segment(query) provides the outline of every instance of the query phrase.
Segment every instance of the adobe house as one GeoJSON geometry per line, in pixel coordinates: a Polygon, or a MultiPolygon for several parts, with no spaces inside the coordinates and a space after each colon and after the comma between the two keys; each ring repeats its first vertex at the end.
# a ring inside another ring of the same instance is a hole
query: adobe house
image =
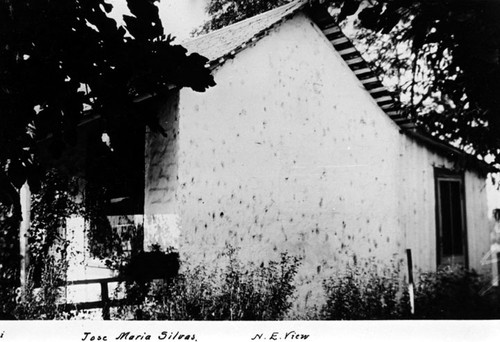
{"type": "Polygon", "coordinates": [[[303,263],[298,276],[301,299],[313,298],[321,289],[321,280],[356,259],[369,260],[387,266],[392,262],[406,263],[406,250],[411,248],[415,270],[432,271],[443,265],[460,264],[478,270],[482,269],[481,259],[490,248],[488,209],[485,185],[487,173],[497,170],[449,145],[415,130],[409,121],[400,115],[392,98],[324,8],[309,6],[309,1],[295,1],[284,6],[200,37],[183,44],[188,50],[208,57],[217,85],[204,93],[197,93],[188,89],[172,92],[161,112],[162,123],[168,128],[168,138],[147,131],[145,150],[144,243],[145,249],[154,244],[178,249],[182,259],[194,263],[214,264],[226,243],[241,248],[240,254],[244,259],[257,261],[275,259],[282,250],[303,257],[303,263]]]}
{"type": "MultiPolygon", "coordinates": [[[[357,260],[359,266],[369,261],[385,268],[399,262],[405,275],[407,249],[411,248],[414,270],[432,271],[444,265],[457,264],[482,271],[492,269],[481,261],[490,249],[490,223],[485,184],[487,173],[499,171],[443,142],[415,130],[409,120],[401,116],[390,95],[323,6],[310,7],[307,0],[297,0],[286,5],[182,44],[191,52],[197,52],[207,57],[217,85],[200,94],[189,89],[171,90],[167,97],[157,96],[152,103],[161,107],[159,113],[168,137],[134,127],[126,130],[128,145],[126,155],[112,156],[99,143],[99,120],[91,117],[82,127],[82,137],[75,149],[64,152],[70,175],[85,169],[86,178],[104,178],[105,183],[112,184],[109,221],[116,231],[126,235],[137,226],[144,226],[144,250],[158,244],[164,251],[174,248],[180,253],[181,260],[194,264],[216,265],[226,244],[240,248],[239,256],[245,261],[259,262],[277,259],[283,251],[303,258],[297,279],[300,297],[296,311],[321,302],[321,281],[357,260]]],[[[100,261],[82,253],[67,276],[69,281],[114,276],[100,261]]],[[[86,246],[83,218],[74,218],[67,225],[76,249],[86,246]]],[[[29,217],[29,194],[24,187],[22,198],[25,218],[29,217]]],[[[20,236],[28,230],[29,220],[24,220],[20,236]]],[[[21,271],[24,279],[28,261],[24,261],[21,271]]],[[[21,252],[26,255],[25,242],[21,241],[21,252]]]]}

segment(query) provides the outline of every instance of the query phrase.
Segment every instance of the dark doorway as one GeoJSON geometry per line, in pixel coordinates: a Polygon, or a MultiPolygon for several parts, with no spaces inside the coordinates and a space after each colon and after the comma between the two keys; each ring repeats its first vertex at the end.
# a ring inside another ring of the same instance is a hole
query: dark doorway
{"type": "Polygon", "coordinates": [[[435,169],[436,191],[436,210],[437,232],[437,263],[438,267],[450,265],[461,265],[467,268],[467,241],[465,211],[464,184],[463,175],[442,169],[435,169]]]}

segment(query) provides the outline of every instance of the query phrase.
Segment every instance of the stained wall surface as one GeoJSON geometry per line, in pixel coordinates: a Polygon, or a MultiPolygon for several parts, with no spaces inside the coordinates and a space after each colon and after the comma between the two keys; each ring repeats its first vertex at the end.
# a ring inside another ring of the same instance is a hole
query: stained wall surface
{"type": "MultiPolygon", "coordinates": [[[[350,263],[364,264],[368,261],[385,265],[401,262],[405,268],[405,248],[411,248],[416,269],[431,270],[436,268],[436,242],[434,166],[452,168],[453,164],[404,135],[377,105],[320,31],[306,16],[299,14],[216,70],[214,74],[217,85],[202,94],[185,89],[180,92],[179,102],[168,115],[176,117],[174,150],[162,152],[153,139],[148,140],[151,153],[147,157],[146,214],[175,214],[179,219],[176,229],[181,256],[192,263],[202,262],[211,266],[227,244],[241,248],[240,255],[245,260],[264,261],[277,258],[280,251],[303,257],[298,279],[301,306],[321,301],[321,280],[350,263]],[[176,177],[167,179],[170,169],[174,168],[176,177]],[[156,171],[157,165],[163,167],[162,172],[156,171]]],[[[472,171],[465,175],[470,266],[479,269],[481,256],[490,248],[484,179],[472,171]]]]}
{"type": "Polygon", "coordinates": [[[158,245],[164,252],[171,248],[179,248],[179,218],[177,214],[177,202],[176,195],[178,187],[178,114],[179,94],[174,94],[168,98],[160,109],[159,115],[162,126],[165,130],[167,136],[148,130],[145,136],[145,189],[144,212],[144,250],[151,250],[153,246],[158,245]]]}

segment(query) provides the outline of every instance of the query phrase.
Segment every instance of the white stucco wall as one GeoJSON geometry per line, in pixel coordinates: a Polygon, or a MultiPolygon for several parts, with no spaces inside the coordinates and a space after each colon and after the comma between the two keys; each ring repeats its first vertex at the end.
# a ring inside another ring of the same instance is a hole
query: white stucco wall
{"type": "MultiPolygon", "coordinates": [[[[304,258],[298,277],[301,298],[316,304],[321,292],[321,279],[356,259],[360,262],[373,258],[387,265],[391,261],[405,261],[405,248],[412,248],[416,269],[435,270],[435,232],[434,165],[452,167],[451,163],[426,149],[399,132],[399,128],[383,113],[320,31],[304,15],[298,15],[273,31],[254,46],[243,51],[215,72],[216,86],[201,94],[185,89],[180,92],[178,133],[174,140],[175,152],[165,153],[166,158],[152,160],[163,165],[176,165],[176,179],[170,181],[174,188],[163,196],[150,188],[156,183],[153,163],[147,169],[146,214],[165,213],[179,215],[179,246],[182,258],[212,264],[227,242],[241,248],[240,254],[244,259],[257,261],[277,258],[278,252],[285,251],[304,258]]],[[[483,181],[468,171],[465,178],[468,215],[470,265],[476,268],[488,242],[489,227],[483,181]]]]}
{"type": "Polygon", "coordinates": [[[160,110],[159,114],[162,127],[166,130],[166,136],[147,130],[145,137],[145,190],[144,213],[144,250],[150,250],[153,245],[158,245],[164,252],[171,248],[179,249],[179,218],[177,214],[178,210],[176,195],[179,186],[178,177],[178,109],[179,99],[177,93],[169,97],[160,110]]]}

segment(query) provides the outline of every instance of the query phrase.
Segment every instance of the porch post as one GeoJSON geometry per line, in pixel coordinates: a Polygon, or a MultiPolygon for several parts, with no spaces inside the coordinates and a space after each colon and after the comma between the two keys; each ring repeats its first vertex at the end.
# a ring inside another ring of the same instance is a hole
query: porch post
{"type": "Polygon", "coordinates": [[[24,298],[25,292],[27,284],[28,278],[29,256],[28,253],[29,252],[28,245],[28,232],[30,225],[31,203],[31,195],[29,187],[26,182],[22,187],[20,191],[20,196],[22,219],[20,223],[19,237],[21,261],[20,262],[20,273],[21,295],[23,300],[24,298]]]}

